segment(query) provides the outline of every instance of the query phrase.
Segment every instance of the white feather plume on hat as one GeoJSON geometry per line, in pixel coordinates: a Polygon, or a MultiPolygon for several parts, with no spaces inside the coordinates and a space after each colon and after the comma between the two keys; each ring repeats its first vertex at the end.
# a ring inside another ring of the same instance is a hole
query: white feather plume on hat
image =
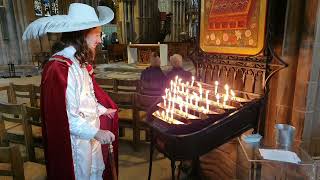
{"type": "Polygon", "coordinates": [[[44,35],[49,32],[49,33],[53,33],[70,32],[88,29],[106,24],[110,22],[114,18],[114,14],[112,10],[105,6],[98,6],[97,9],[99,13],[99,18],[94,9],[90,6],[85,4],[79,3],[72,3],[69,7],[68,15],[56,15],[48,17],[39,18],[30,24],[28,26],[23,34],[23,40],[32,39],[36,39],[44,35]]]}

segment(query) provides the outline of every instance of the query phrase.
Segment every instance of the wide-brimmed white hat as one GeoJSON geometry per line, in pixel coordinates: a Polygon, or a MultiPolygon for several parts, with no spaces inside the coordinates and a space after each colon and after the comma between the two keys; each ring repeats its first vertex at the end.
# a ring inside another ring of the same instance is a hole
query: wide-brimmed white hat
{"type": "Polygon", "coordinates": [[[25,31],[23,35],[23,40],[32,39],[36,39],[44,35],[49,32],[50,33],[55,33],[70,32],[88,29],[106,24],[110,22],[114,18],[114,14],[112,10],[105,6],[98,6],[97,9],[100,17],[98,17],[93,7],[85,4],[79,3],[72,3],[69,7],[68,15],[55,15],[53,16],[40,18],[29,24],[25,31]]]}

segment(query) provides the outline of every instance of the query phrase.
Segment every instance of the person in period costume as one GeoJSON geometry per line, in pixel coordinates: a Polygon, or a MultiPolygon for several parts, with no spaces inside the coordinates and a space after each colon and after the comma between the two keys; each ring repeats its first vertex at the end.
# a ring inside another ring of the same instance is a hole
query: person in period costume
{"type": "Polygon", "coordinates": [[[160,67],[160,62],[161,64],[160,58],[155,51],[150,54],[150,67],[149,67],[142,71],[140,79],[141,85],[142,90],[140,91],[144,94],[151,95],[160,95],[164,92],[161,91],[165,88],[165,84],[167,80],[166,76],[162,71],[160,67]]]}
{"type": "Polygon", "coordinates": [[[190,81],[192,76],[192,73],[183,69],[182,64],[182,56],[178,54],[173,54],[175,55],[170,56],[170,64],[172,65],[172,69],[167,73],[167,77],[169,81],[173,79],[177,76],[178,76],[184,80],[186,81],[190,81]]]}
{"type": "Polygon", "coordinates": [[[109,161],[110,156],[108,156],[110,144],[114,146],[114,158],[117,165],[118,149],[118,123],[117,106],[95,81],[91,64],[93,63],[96,46],[101,42],[101,25],[107,24],[113,19],[114,15],[113,11],[109,8],[105,6],[98,6],[99,17],[91,6],[79,3],[72,3],[69,8],[68,15],[57,15],[38,19],[30,24],[26,29],[23,35],[24,40],[35,38],[35,39],[48,33],[62,33],[60,41],[54,47],[55,53],[49,60],[43,69],[41,83],[41,114],[43,125],[43,132],[45,151],[47,174],[49,180],[89,180],[110,179],[112,170],[109,161]]]}

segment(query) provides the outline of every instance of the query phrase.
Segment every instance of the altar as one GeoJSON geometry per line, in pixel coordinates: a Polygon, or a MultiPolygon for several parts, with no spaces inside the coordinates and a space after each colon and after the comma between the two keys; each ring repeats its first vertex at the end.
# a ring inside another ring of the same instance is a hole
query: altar
{"type": "Polygon", "coordinates": [[[134,63],[138,65],[150,65],[149,58],[151,52],[156,52],[160,55],[161,65],[162,66],[166,66],[168,63],[168,45],[166,44],[159,44],[161,43],[155,44],[132,44],[130,43],[127,47],[128,60],[128,64],[132,64],[134,63]]]}

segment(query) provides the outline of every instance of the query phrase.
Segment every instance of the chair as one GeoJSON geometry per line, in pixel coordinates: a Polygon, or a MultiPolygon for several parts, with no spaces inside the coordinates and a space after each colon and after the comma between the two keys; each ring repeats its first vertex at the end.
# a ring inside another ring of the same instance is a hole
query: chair
{"type": "MultiPolygon", "coordinates": [[[[11,143],[25,145],[26,154],[23,153],[23,157],[28,160],[33,158],[29,156],[33,151],[29,152],[31,148],[30,149],[30,144],[34,143],[27,138],[31,136],[31,132],[33,137],[35,137],[37,143],[41,145],[42,129],[38,126],[32,125],[31,131],[28,122],[30,121],[26,121],[28,116],[27,117],[26,107],[22,105],[9,104],[5,103],[0,103],[0,128],[1,144],[7,145],[11,143]],[[9,125],[12,127],[8,127],[8,123],[12,123],[9,125]]],[[[37,117],[34,114],[33,117],[37,117]]],[[[24,152],[23,150],[22,148],[22,152],[24,152]]],[[[38,115],[39,118],[39,112],[38,115]]],[[[30,120],[30,114],[29,117],[30,120]]]]}
{"type": "Polygon", "coordinates": [[[24,130],[22,125],[25,117],[25,109],[22,105],[18,105],[5,103],[0,103],[0,128],[2,143],[0,144],[7,144],[11,142],[14,143],[21,144],[25,144],[24,130]]]}
{"type": "Polygon", "coordinates": [[[34,85],[33,86],[32,95],[31,102],[31,106],[34,107],[40,107],[40,96],[41,90],[40,86],[34,85]]]}
{"type": "Polygon", "coordinates": [[[107,92],[112,92],[115,88],[115,80],[111,79],[101,78],[96,77],[95,79],[98,84],[99,84],[101,88],[107,92]]]}
{"type": "Polygon", "coordinates": [[[7,102],[8,102],[12,101],[10,99],[12,95],[11,96],[11,92],[9,86],[0,86],[0,91],[2,94],[2,91],[5,91],[7,98],[7,102]]]}
{"type": "Polygon", "coordinates": [[[29,161],[41,163],[44,163],[44,157],[38,158],[37,160],[36,155],[35,148],[39,148],[43,149],[43,140],[41,130],[42,130],[41,125],[42,127],[41,118],[41,113],[40,108],[26,106],[26,116],[24,123],[25,127],[26,145],[29,161]]]}
{"type": "Polygon", "coordinates": [[[34,95],[33,94],[33,86],[32,84],[24,85],[19,85],[11,83],[10,83],[9,87],[11,92],[11,99],[10,103],[15,104],[17,104],[26,103],[30,105],[32,104],[32,100],[34,95]],[[18,102],[18,98],[22,98],[21,101],[18,102]]]}
{"type": "Polygon", "coordinates": [[[16,146],[10,146],[8,147],[0,147],[0,176],[11,176],[13,180],[35,179],[40,180],[45,180],[46,178],[46,169],[44,165],[39,164],[31,162],[26,162],[24,163],[22,159],[19,150],[20,149],[16,146]]]}
{"type": "Polygon", "coordinates": [[[122,79],[117,79],[116,81],[115,79],[114,92],[123,92],[134,93],[139,91],[139,80],[122,79]]]}

